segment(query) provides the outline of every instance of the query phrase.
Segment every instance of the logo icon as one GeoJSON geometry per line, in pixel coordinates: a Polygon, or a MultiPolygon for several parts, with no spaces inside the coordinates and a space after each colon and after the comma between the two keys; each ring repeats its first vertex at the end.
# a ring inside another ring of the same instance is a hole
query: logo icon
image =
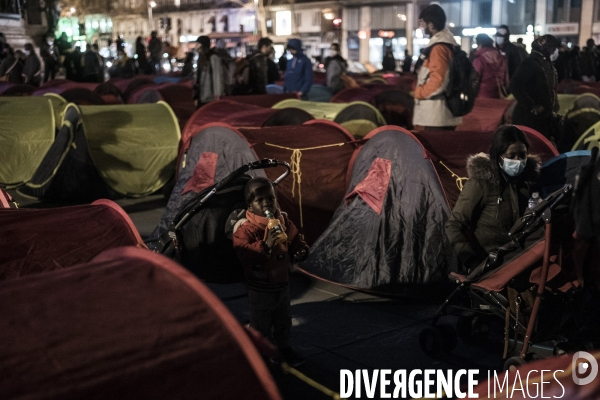
{"type": "Polygon", "coordinates": [[[572,377],[575,384],[580,385],[586,385],[590,383],[597,377],[599,368],[598,363],[594,357],[590,354],[586,352],[581,351],[573,354],[572,365],[572,377]],[[580,378],[580,376],[586,375],[584,374],[589,374],[584,378],[580,378]]]}

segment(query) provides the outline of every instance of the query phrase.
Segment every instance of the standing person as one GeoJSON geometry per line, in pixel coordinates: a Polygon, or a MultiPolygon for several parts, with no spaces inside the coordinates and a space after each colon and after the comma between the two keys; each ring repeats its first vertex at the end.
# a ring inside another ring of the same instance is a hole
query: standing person
{"type": "Polygon", "coordinates": [[[22,75],[24,79],[24,83],[30,84],[35,86],[39,86],[41,82],[41,64],[40,60],[35,52],[33,45],[30,43],[26,43],[24,46],[24,52],[26,57],[23,69],[22,75]]]}
{"type": "Polygon", "coordinates": [[[307,96],[313,81],[313,74],[311,61],[309,59],[303,52],[301,39],[290,39],[287,44],[287,48],[290,52],[292,56],[292,59],[288,60],[286,70],[284,84],[284,92],[295,93],[304,98],[307,96]]]}
{"type": "Polygon", "coordinates": [[[273,84],[281,79],[278,66],[274,61],[275,52],[273,48],[271,46],[271,50],[267,59],[267,70],[268,68],[267,76],[267,83],[269,84],[273,84]]]}
{"type": "Polygon", "coordinates": [[[136,68],[135,64],[132,60],[128,58],[123,47],[117,49],[117,58],[111,67],[108,71],[111,78],[115,77],[128,79],[134,77],[136,73],[136,68]]]}
{"type": "Polygon", "coordinates": [[[382,70],[386,72],[394,72],[396,69],[396,60],[395,60],[391,46],[385,46],[385,51],[384,56],[382,60],[382,70]]]}
{"type": "Polygon", "coordinates": [[[284,51],[284,52],[278,60],[278,64],[279,70],[284,73],[285,73],[287,66],[287,51],[284,51]]]}
{"type": "Polygon", "coordinates": [[[259,39],[257,50],[254,54],[249,57],[249,66],[248,70],[249,74],[248,81],[248,86],[250,94],[267,94],[266,87],[268,83],[268,57],[272,49],[272,40],[267,37],[259,39]]]}
{"type": "Polygon", "coordinates": [[[510,42],[510,32],[507,25],[501,25],[495,34],[497,48],[507,57],[509,79],[514,74],[518,66],[526,59],[528,55],[525,49],[517,46],[510,42]]]}
{"type": "Polygon", "coordinates": [[[557,74],[552,64],[558,57],[558,48],[561,44],[553,35],[545,35],[537,38],[533,43],[531,55],[520,65],[510,81],[510,88],[517,102],[513,114],[512,124],[531,127],[549,138],[557,134],[557,118],[555,114],[559,107],[556,89],[557,85],[557,74]]]}
{"type": "Polygon", "coordinates": [[[233,239],[234,248],[243,266],[250,306],[250,325],[276,345],[284,361],[293,366],[298,366],[302,362],[289,345],[289,338],[292,325],[290,307],[289,274],[292,264],[306,259],[309,249],[293,223],[280,209],[272,182],[266,178],[253,178],[245,185],[244,194],[247,206],[245,219],[238,222],[234,228],[233,239]],[[287,238],[282,240],[279,235],[282,231],[275,228],[268,229],[267,212],[277,219],[287,238]]]}
{"type": "Polygon", "coordinates": [[[7,56],[0,64],[0,81],[4,81],[13,83],[18,84],[23,83],[23,79],[22,75],[24,64],[20,58],[18,57],[10,46],[6,45],[7,56]]]}
{"type": "Polygon", "coordinates": [[[141,36],[137,36],[135,44],[135,54],[138,67],[138,71],[141,73],[148,73],[148,64],[146,52],[146,48],[143,42],[143,38],[141,36]]]}
{"type": "Polygon", "coordinates": [[[443,94],[448,84],[449,70],[449,63],[452,57],[452,50],[448,45],[455,46],[457,45],[451,32],[445,27],[446,21],[446,15],[439,5],[433,4],[423,9],[419,17],[419,22],[425,33],[430,36],[430,41],[420,57],[424,61],[418,72],[417,85],[414,91],[415,102],[413,120],[413,124],[421,129],[454,130],[456,126],[462,123],[462,117],[455,117],[447,106],[443,94]]]}
{"type": "Polygon", "coordinates": [[[591,38],[587,40],[586,45],[583,49],[581,53],[581,70],[582,80],[585,82],[595,82],[597,79],[596,72],[598,64],[599,58],[594,40],[591,38]]]}
{"type": "Polygon", "coordinates": [[[527,208],[528,200],[536,189],[541,165],[539,158],[529,153],[530,145],[527,136],[517,126],[505,125],[498,128],[494,134],[488,154],[482,153],[471,156],[467,159],[467,169],[469,178],[459,196],[445,227],[448,238],[466,273],[471,271],[485,259],[490,251],[494,250],[510,241],[508,233],[527,208]]]}
{"type": "Polygon", "coordinates": [[[65,68],[66,78],[73,81],[80,81],[82,78],[82,55],[80,50],[80,46],[76,46],[71,52],[67,54],[63,63],[65,68]]]}
{"type": "Polygon", "coordinates": [[[158,74],[161,70],[160,62],[162,55],[162,44],[161,40],[157,36],[157,32],[152,30],[151,34],[151,38],[148,45],[148,50],[150,54],[149,66],[149,72],[153,74],[158,74]]]}
{"type": "Polygon", "coordinates": [[[487,34],[480,34],[476,36],[476,42],[479,48],[475,51],[472,65],[478,73],[480,77],[480,84],[478,97],[493,98],[505,97],[508,86],[508,72],[506,58],[500,54],[498,50],[493,47],[493,41],[487,34]]]}
{"type": "Polygon", "coordinates": [[[348,65],[346,60],[339,54],[340,49],[338,43],[332,43],[330,50],[331,57],[330,55],[325,61],[325,65],[327,82],[327,86],[332,92],[334,94],[345,88],[341,78],[344,73],[346,73],[348,65]]]}
{"type": "Polygon", "coordinates": [[[97,43],[95,43],[91,46],[88,46],[84,57],[83,80],[85,82],[100,82],[100,83],[104,81],[104,61],[103,57],[99,53],[99,48],[97,43]]]}
{"type": "Polygon", "coordinates": [[[120,49],[125,49],[125,44],[124,42],[121,34],[117,34],[117,38],[115,42],[116,46],[117,54],[120,49]]]}
{"type": "Polygon", "coordinates": [[[59,38],[57,39],[56,39],[55,43],[61,56],[65,56],[71,49],[71,43],[68,39],[66,32],[62,32],[59,38]]]}
{"type": "Polygon", "coordinates": [[[201,36],[197,38],[197,46],[198,55],[196,76],[195,91],[194,99],[198,108],[199,107],[214,100],[218,100],[224,93],[223,71],[220,58],[210,47],[210,38],[207,36],[201,36]]]}
{"type": "Polygon", "coordinates": [[[407,48],[404,53],[404,60],[402,66],[402,72],[405,73],[409,73],[411,72],[412,62],[412,56],[409,52],[407,48]]]}
{"type": "Polygon", "coordinates": [[[58,48],[55,44],[55,35],[52,33],[50,33],[45,36],[46,41],[42,45],[40,50],[40,54],[44,62],[44,72],[43,83],[47,82],[50,79],[55,79],[56,73],[59,67],[60,63],[60,54],[58,48]]]}

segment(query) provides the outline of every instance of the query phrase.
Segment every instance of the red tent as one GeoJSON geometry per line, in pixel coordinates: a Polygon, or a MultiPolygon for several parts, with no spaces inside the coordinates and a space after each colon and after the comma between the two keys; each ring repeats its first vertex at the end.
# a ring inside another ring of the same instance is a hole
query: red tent
{"type": "Polygon", "coordinates": [[[8,82],[0,82],[0,96],[26,96],[30,95],[37,89],[35,86],[27,84],[16,84],[8,82]]]}
{"type": "Polygon", "coordinates": [[[294,93],[285,93],[283,94],[271,94],[255,95],[233,96],[228,96],[225,98],[229,101],[238,103],[249,104],[267,108],[269,108],[278,103],[284,100],[289,99],[298,99],[298,96],[294,93]]]}
{"type": "Polygon", "coordinates": [[[3,249],[0,253],[0,281],[10,280],[29,275],[66,268],[82,262],[87,262],[104,250],[124,246],[146,247],[133,223],[124,211],[115,203],[109,200],[99,200],[89,205],[42,209],[0,209],[0,241],[3,249]]]}
{"type": "Polygon", "coordinates": [[[457,127],[457,131],[492,131],[494,130],[503,123],[504,114],[512,102],[511,100],[484,98],[478,97],[471,112],[463,117],[463,123],[457,127]]]}
{"type": "Polygon", "coordinates": [[[51,86],[37,90],[32,95],[43,95],[49,93],[57,94],[64,98],[67,102],[74,103],[78,105],[101,105],[106,104],[102,97],[94,91],[99,84],[93,84],[65,83],[67,84],[51,86]]]}
{"type": "Polygon", "coordinates": [[[0,391],[5,398],[104,399],[281,399],[280,395],[260,355],[243,329],[227,309],[210,290],[175,262],[147,250],[127,247],[105,251],[91,261],[66,270],[29,277],[0,286],[0,302],[6,316],[0,322],[0,342],[11,345],[0,346],[0,391]]]}

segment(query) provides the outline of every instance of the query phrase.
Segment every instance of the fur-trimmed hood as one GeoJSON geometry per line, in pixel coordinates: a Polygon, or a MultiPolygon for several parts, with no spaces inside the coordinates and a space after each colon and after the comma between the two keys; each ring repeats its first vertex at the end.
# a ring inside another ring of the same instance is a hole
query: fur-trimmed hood
{"type": "MultiPolygon", "coordinates": [[[[470,179],[488,181],[496,185],[500,184],[499,178],[494,167],[493,166],[488,154],[483,153],[479,153],[469,157],[467,160],[467,171],[470,179]]],[[[541,161],[538,155],[528,155],[526,165],[524,171],[519,176],[519,178],[529,181],[536,180],[539,176],[541,168],[541,161]]]]}

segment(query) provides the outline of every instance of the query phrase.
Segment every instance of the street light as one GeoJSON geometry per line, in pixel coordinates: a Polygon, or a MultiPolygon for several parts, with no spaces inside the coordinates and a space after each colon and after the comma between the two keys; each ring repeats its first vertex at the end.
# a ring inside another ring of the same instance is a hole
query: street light
{"type": "Polygon", "coordinates": [[[148,4],[148,16],[150,31],[153,31],[154,29],[154,24],[153,20],[152,9],[157,6],[156,5],[155,1],[150,1],[148,4]]]}

